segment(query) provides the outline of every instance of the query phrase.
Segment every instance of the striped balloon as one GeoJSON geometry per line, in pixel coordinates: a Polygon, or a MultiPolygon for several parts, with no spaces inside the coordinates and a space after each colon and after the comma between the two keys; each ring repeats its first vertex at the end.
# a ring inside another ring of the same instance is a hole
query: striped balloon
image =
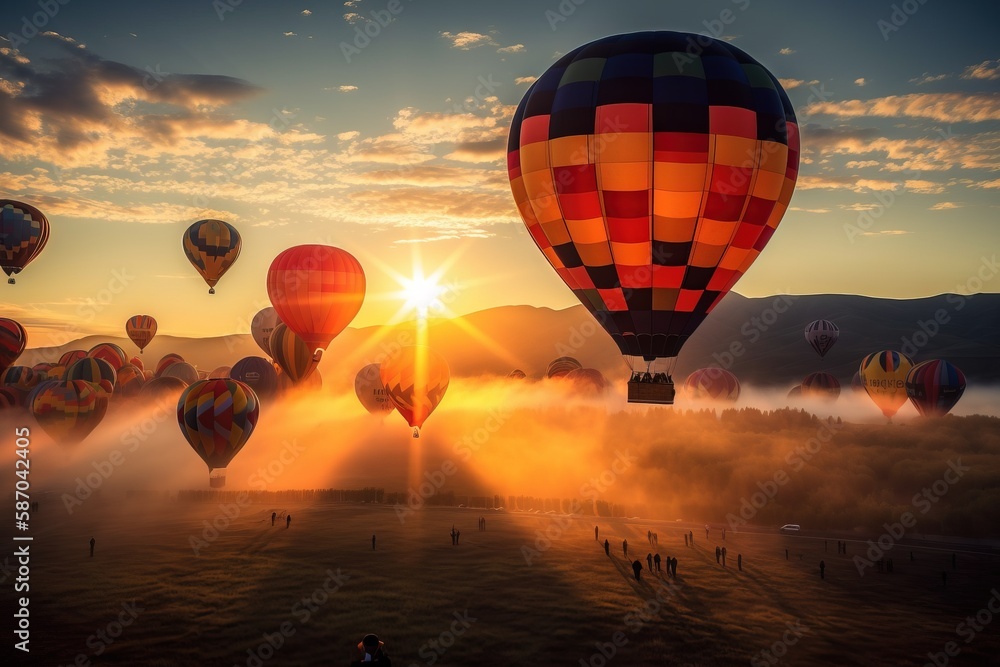
{"type": "Polygon", "coordinates": [[[408,346],[401,349],[380,363],[380,379],[391,401],[410,426],[414,428],[413,437],[419,437],[419,429],[442,400],[449,385],[450,373],[448,365],[444,358],[435,352],[424,346],[408,346]]]}
{"type": "Polygon", "coordinates": [[[132,364],[127,364],[118,369],[116,376],[116,381],[113,395],[129,398],[137,396],[145,383],[145,379],[141,370],[132,364]]]}
{"type": "Polygon", "coordinates": [[[174,353],[169,353],[160,359],[156,366],[154,373],[155,377],[160,377],[169,366],[178,363],[185,362],[181,355],[174,353]]]}
{"type": "Polygon", "coordinates": [[[77,349],[65,351],[56,364],[67,368],[77,361],[88,356],[87,351],[77,349]]]}
{"type": "Polygon", "coordinates": [[[242,382],[230,379],[208,379],[195,382],[182,393],[177,405],[177,418],[182,433],[192,447],[209,468],[211,486],[220,487],[225,485],[225,468],[248,441],[258,420],[259,406],[257,397],[251,388],[242,382]]]}
{"type": "Polygon", "coordinates": [[[0,373],[0,384],[13,387],[22,391],[28,391],[36,385],[43,379],[45,373],[36,373],[31,367],[23,366],[12,366],[0,373]]]}
{"type": "Polygon", "coordinates": [[[89,357],[78,361],[68,368],[65,376],[65,380],[80,380],[100,385],[104,381],[110,383],[110,390],[112,392],[117,378],[117,372],[108,361],[102,358],[89,357]]]}
{"type": "Polygon", "coordinates": [[[50,227],[48,219],[37,208],[14,200],[0,199],[0,266],[9,277],[8,284],[15,284],[14,276],[26,267],[44,248],[48,240],[50,227]]]}
{"type": "Polygon", "coordinates": [[[150,342],[155,335],[157,330],[157,325],[156,321],[153,317],[146,315],[135,315],[126,322],[125,328],[128,336],[139,348],[141,353],[150,342]]]}
{"type": "Polygon", "coordinates": [[[546,371],[546,377],[550,379],[564,376],[570,372],[579,369],[583,367],[579,361],[572,357],[564,356],[553,360],[548,365],[546,371]]]}
{"type": "Polygon", "coordinates": [[[734,374],[725,369],[717,367],[699,369],[690,374],[685,381],[684,386],[688,396],[693,399],[736,402],[739,397],[741,389],[740,383],[734,374]]]}
{"type": "Polygon", "coordinates": [[[801,383],[802,393],[804,397],[823,399],[829,401],[834,401],[839,397],[841,390],[841,386],[839,381],[836,377],[829,373],[823,372],[814,372],[806,376],[801,383]]]}
{"type": "Polygon", "coordinates": [[[958,403],[966,388],[966,377],[962,371],[946,360],[928,360],[915,365],[906,376],[905,387],[907,396],[921,415],[928,416],[944,416],[958,403]]]}
{"type": "Polygon", "coordinates": [[[0,318],[0,370],[4,370],[12,365],[24,351],[27,339],[27,335],[22,325],[13,319],[5,318],[0,318]]]}
{"type": "Polygon", "coordinates": [[[808,324],[805,330],[805,339],[822,358],[829,351],[836,342],[839,336],[839,329],[834,323],[827,320],[817,320],[808,324]]]}
{"type": "Polygon", "coordinates": [[[128,357],[122,348],[116,344],[112,343],[103,343],[95,346],[88,351],[87,356],[93,358],[101,359],[108,362],[112,367],[116,371],[127,363],[128,357]]]}
{"type": "Polygon", "coordinates": [[[269,338],[269,345],[273,359],[279,365],[283,372],[293,383],[298,384],[310,376],[316,368],[318,363],[314,356],[312,348],[285,323],[281,323],[275,327],[269,338]]]}
{"type": "Polygon", "coordinates": [[[36,394],[30,407],[36,420],[45,432],[56,441],[65,444],[76,444],[86,438],[102,421],[108,409],[108,394],[92,383],[81,380],[70,380],[49,385],[36,394]]]}
{"type": "Polygon", "coordinates": [[[863,359],[859,368],[859,373],[869,396],[889,420],[906,401],[905,379],[913,364],[910,358],[898,351],[886,350],[870,354],[863,359]]]}
{"type": "Polygon", "coordinates": [[[240,234],[231,224],[219,220],[207,219],[193,223],[185,232],[182,241],[183,250],[188,259],[210,287],[209,294],[215,294],[214,287],[239,256],[242,244],[240,234]]]}

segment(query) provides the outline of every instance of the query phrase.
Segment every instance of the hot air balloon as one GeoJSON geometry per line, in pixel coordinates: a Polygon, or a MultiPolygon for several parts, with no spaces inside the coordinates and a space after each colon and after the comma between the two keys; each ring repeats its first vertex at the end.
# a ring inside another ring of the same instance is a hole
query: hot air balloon
{"type": "Polygon", "coordinates": [[[814,372],[806,376],[801,383],[802,395],[809,398],[817,398],[830,401],[834,401],[839,397],[841,389],[840,383],[835,376],[825,372],[814,372]]]}
{"type": "Polygon", "coordinates": [[[109,362],[102,358],[89,357],[77,361],[67,369],[64,380],[71,381],[79,380],[102,386],[110,393],[112,392],[117,378],[116,371],[109,362]],[[109,384],[102,385],[103,381],[109,384]]]}
{"type": "Polygon", "coordinates": [[[88,351],[87,356],[93,358],[102,359],[108,362],[114,370],[118,370],[122,366],[127,363],[128,357],[121,347],[113,343],[103,343],[95,346],[88,351]]]}
{"type": "Polygon", "coordinates": [[[0,384],[13,387],[22,391],[28,391],[36,385],[42,380],[42,374],[35,372],[31,367],[23,366],[12,366],[0,373],[0,384]]]}
{"type": "Polygon", "coordinates": [[[275,394],[278,389],[278,375],[274,367],[268,360],[258,356],[248,356],[236,362],[230,371],[229,377],[244,383],[251,387],[259,398],[266,398],[275,394]]]}
{"type": "Polygon", "coordinates": [[[568,372],[559,378],[573,388],[574,393],[585,396],[599,396],[608,390],[610,384],[604,375],[599,370],[591,368],[579,368],[568,372]]]}
{"type": "Polygon", "coordinates": [[[284,322],[276,326],[269,339],[269,344],[272,356],[283,372],[292,382],[297,384],[308,377],[316,368],[317,364],[312,348],[285,324],[284,322]]]}
{"type": "Polygon", "coordinates": [[[907,396],[921,415],[928,416],[943,416],[951,410],[963,395],[966,387],[966,378],[962,371],[946,360],[929,360],[914,365],[907,374],[905,381],[905,388],[907,396]]]}
{"type": "Polygon", "coordinates": [[[801,384],[795,386],[791,388],[787,394],[787,398],[792,399],[798,399],[802,397],[802,388],[801,384]]]}
{"type": "Polygon", "coordinates": [[[206,378],[202,379],[215,378],[223,378],[223,379],[231,377],[231,371],[232,367],[228,365],[223,365],[217,367],[208,373],[206,378]]]}
{"type": "Polygon", "coordinates": [[[887,418],[891,421],[892,417],[906,401],[905,379],[913,364],[910,358],[900,352],[889,350],[885,350],[867,355],[860,364],[859,371],[867,393],[887,418]]]}
{"type": "Polygon", "coordinates": [[[153,317],[146,315],[135,315],[126,322],[126,332],[128,336],[139,348],[141,354],[155,335],[157,330],[157,323],[153,317]]]}
{"type": "Polygon", "coordinates": [[[546,377],[550,379],[564,376],[570,372],[578,369],[583,368],[582,364],[574,358],[565,356],[553,360],[548,364],[546,372],[546,377]]]}
{"type": "Polygon", "coordinates": [[[269,338],[274,329],[281,321],[274,307],[266,307],[258,312],[253,318],[251,324],[251,330],[252,336],[255,341],[268,357],[273,357],[269,345],[269,338]]]}
{"type": "Polygon", "coordinates": [[[0,318],[0,370],[4,370],[12,365],[24,351],[27,339],[27,335],[23,327],[17,321],[7,318],[0,318]]]}
{"type": "MultiPolygon", "coordinates": [[[[359,262],[350,254],[336,247],[323,245],[301,245],[284,250],[271,263],[267,276],[267,289],[270,300],[282,322],[306,343],[318,361],[326,347],[353,319],[360,309],[365,295],[365,275],[359,262]]],[[[269,343],[274,357],[273,343],[269,343]]]]}
{"type": "Polygon", "coordinates": [[[865,393],[865,387],[859,371],[855,371],[855,372],[852,378],[851,386],[852,390],[856,392],[865,393]]]}
{"type": "Polygon", "coordinates": [[[149,403],[160,406],[169,405],[171,409],[176,405],[178,398],[188,386],[183,380],[175,377],[154,377],[147,378],[138,395],[140,402],[149,403]]]}
{"type": "Polygon", "coordinates": [[[522,370],[518,369],[513,369],[507,376],[508,379],[526,379],[527,377],[526,373],[522,370]]]}
{"type": "Polygon", "coordinates": [[[100,389],[97,385],[81,380],[69,380],[48,385],[36,394],[31,405],[32,412],[40,427],[57,442],[68,444],[78,444],[89,435],[103,419],[108,407],[108,393],[100,389]]]}
{"type": "Polygon", "coordinates": [[[258,399],[250,387],[236,380],[216,378],[195,382],[182,393],[177,405],[177,418],[181,431],[194,450],[208,465],[210,477],[210,485],[217,488],[225,485],[226,467],[249,439],[257,422],[259,411],[258,399]]]}
{"type": "Polygon", "coordinates": [[[359,400],[369,413],[385,415],[393,410],[394,406],[387,394],[380,378],[379,365],[374,363],[365,366],[358,371],[354,383],[356,394],[359,400]]]}
{"type": "Polygon", "coordinates": [[[67,368],[77,361],[88,356],[87,351],[77,349],[64,352],[56,364],[67,368]]]}
{"type": "Polygon", "coordinates": [[[129,364],[137,367],[141,371],[145,371],[144,364],[140,357],[134,356],[129,360],[129,364]]]}
{"type": "Polygon", "coordinates": [[[577,48],[558,60],[529,88],[514,114],[508,140],[508,173],[513,196],[532,239],[561,278],[634,364],[643,359],[647,372],[664,371],[662,383],[640,383],[634,375],[629,384],[629,401],[672,403],[673,396],[672,368],[685,341],[754,261],[777,227],[792,195],[798,169],[799,138],[794,111],[778,81],[765,68],[734,45],[702,35],[661,31],[610,36],[577,48]]]}
{"type": "Polygon", "coordinates": [[[21,272],[44,248],[48,240],[50,228],[47,218],[37,208],[14,200],[0,199],[0,265],[9,277],[8,284],[15,284],[15,275],[21,272]]]}
{"type": "Polygon", "coordinates": [[[141,370],[132,364],[125,364],[116,372],[116,381],[114,389],[114,395],[129,398],[137,396],[145,383],[145,379],[141,370]]]}
{"type": "MultiPolygon", "coordinates": [[[[25,404],[25,397],[24,392],[12,387],[0,387],[0,410],[17,408],[25,404]]],[[[32,391],[37,390],[40,386],[48,384],[45,381],[37,385],[32,391]]]]}
{"type": "Polygon", "coordinates": [[[822,358],[836,342],[839,336],[839,329],[834,323],[827,320],[816,320],[807,325],[805,332],[805,339],[822,358]]]}
{"type": "Polygon", "coordinates": [[[188,259],[210,287],[209,294],[215,294],[214,287],[239,256],[241,248],[241,236],[231,224],[219,220],[207,219],[193,223],[184,233],[182,241],[184,251],[188,259]]]}
{"type": "Polygon", "coordinates": [[[419,437],[419,429],[441,401],[448,387],[450,376],[448,364],[439,354],[424,346],[408,346],[402,348],[381,362],[379,371],[381,381],[392,403],[413,429],[413,438],[419,437]]]}
{"type": "Polygon", "coordinates": [[[741,386],[735,375],[726,369],[716,367],[699,369],[691,373],[685,380],[684,387],[689,397],[695,400],[706,400],[736,402],[741,392],[741,386]]]}
{"type": "Polygon", "coordinates": [[[160,359],[156,366],[154,373],[154,377],[160,377],[167,368],[176,363],[181,363],[185,361],[181,355],[174,353],[169,353],[160,359]]]}
{"type": "Polygon", "coordinates": [[[194,366],[186,362],[177,362],[170,365],[163,370],[161,377],[175,377],[183,381],[189,386],[199,380],[199,374],[194,366]]]}

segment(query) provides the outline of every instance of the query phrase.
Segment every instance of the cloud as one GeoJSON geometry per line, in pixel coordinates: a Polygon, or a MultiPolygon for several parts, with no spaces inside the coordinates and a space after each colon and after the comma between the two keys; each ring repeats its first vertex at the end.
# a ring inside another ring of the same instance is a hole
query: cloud
{"type": "Polygon", "coordinates": [[[365,19],[363,16],[357,13],[353,12],[349,12],[344,14],[343,15],[343,19],[348,23],[353,25],[365,19]]]}
{"type": "Polygon", "coordinates": [[[779,78],[779,82],[785,90],[790,90],[805,85],[811,86],[819,84],[818,80],[807,81],[799,79],[779,78]]]}
{"type": "Polygon", "coordinates": [[[346,131],[336,135],[338,140],[345,141],[350,141],[355,139],[360,136],[360,131],[346,131]]]}
{"type": "Polygon", "coordinates": [[[878,166],[882,163],[876,160],[875,160],[866,160],[862,161],[848,161],[845,165],[846,168],[851,169],[856,169],[872,167],[878,166]]]}
{"type": "Polygon", "coordinates": [[[352,85],[339,85],[336,90],[343,93],[357,91],[359,86],[352,85]]]}
{"type": "Polygon", "coordinates": [[[786,47],[780,49],[778,53],[781,55],[790,55],[796,53],[796,51],[790,48],[786,47]]]}
{"type": "Polygon", "coordinates": [[[983,189],[1000,189],[1000,179],[996,179],[988,181],[983,181],[970,183],[970,187],[973,187],[983,189]]]}
{"type": "Polygon", "coordinates": [[[361,0],[347,0],[343,3],[345,7],[354,8],[358,6],[360,4],[361,0]]]}
{"type": "Polygon", "coordinates": [[[895,236],[909,234],[912,232],[901,230],[881,230],[879,231],[873,231],[861,232],[860,235],[865,236],[895,236]]]}
{"type": "Polygon", "coordinates": [[[995,60],[986,60],[976,65],[966,67],[962,73],[960,78],[968,79],[993,80],[1000,79],[1000,59],[995,60]]]}
{"type": "Polygon", "coordinates": [[[920,76],[909,80],[910,83],[914,83],[918,85],[921,85],[938,81],[948,78],[948,74],[931,75],[926,72],[920,76]]]}
{"type": "Polygon", "coordinates": [[[504,159],[506,155],[506,140],[502,137],[490,140],[463,142],[458,144],[453,151],[443,156],[445,159],[470,163],[479,163],[494,162],[504,159]]]}
{"type": "Polygon", "coordinates": [[[469,50],[477,47],[489,45],[495,46],[497,45],[493,38],[484,34],[466,31],[455,33],[445,31],[440,33],[441,37],[451,42],[451,47],[463,50],[469,50]]]}
{"type": "Polygon", "coordinates": [[[1000,120],[1000,94],[992,93],[965,94],[957,93],[928,93],[885,97],[868,100],[851,100],[839,102],[820,101],[808,105],[805,110],[806,114],[823,114],[844,117],[864,117],[871,116],[893,118],[924,118],[942,122],[979,122],[1000,120]]]}
{"type": "Polygon", "coordinates": [[[848,190],[854,192],[879,191],[892,191],[903,185],[899,182],[881,179],[867,179],[848,176],[803,175],[799,177],[795,189],[802,190],[823,189],[830,190],[848,190]]]}
{"type": "Polygon", "coordinates": [[[945,191],[946,187],[942,184],[929,181],[912,179],[904,181],[904,185],[907,190],[919,194],[939,194],[945,191]]]}
{"type": "Polygon", "coordinates": [[[515,78],[515,85],[529,85],[535,82],[538,77],[534,76],[527,76],[523,77],[519,77],[515,78]]]}
{"type": "Polygon", "coordinates": [[[812,209],[796,207],[791,207],[787,210],[791,211],[804,212],[818,214],[823,214],[831,212],[831,209],[825,208],[812,209]]]}
{"type": "Polygon", "coordinates": [[[933,204],[928,210],[934,211],[943,210],[950,210],[960,208],[964,205],[960,202],[943,201],[933,204]]]}
{"type": "Polygon", "coordinates": [[[307,9],[301,11],[301,15],[304,16],[308,16],[312,15],[312,11],[307,9]]]}
{"type": "Polygon", "coordinates": [[[293,36],[297,36],[297,33],[290,31],[285,31],[287,32],[283,32],[283,35],[287,37],[293,36]]]}
{"type": "Polygon", "coordinates": [[[862,87],[866,86],[866,79],[862,77],[861,78],[857,78],[854,82],[857,86],[862,87]]]}
{"type": "Polygon", "coordinates": [[[497,53],[522,53],[526,51],[525,45],[519,43],[512,45],[508,46],[497,49],[497,53]]]}

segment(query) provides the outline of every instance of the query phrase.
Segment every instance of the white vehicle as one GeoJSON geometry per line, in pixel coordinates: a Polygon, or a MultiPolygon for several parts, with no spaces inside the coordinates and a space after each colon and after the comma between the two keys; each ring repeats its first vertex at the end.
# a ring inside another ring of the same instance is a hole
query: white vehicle
{"type": "Polygon", "coordinates": [[[800,531],[800,524],[785,524],[778,530],[781,532],[796,532],[800,531]]]}

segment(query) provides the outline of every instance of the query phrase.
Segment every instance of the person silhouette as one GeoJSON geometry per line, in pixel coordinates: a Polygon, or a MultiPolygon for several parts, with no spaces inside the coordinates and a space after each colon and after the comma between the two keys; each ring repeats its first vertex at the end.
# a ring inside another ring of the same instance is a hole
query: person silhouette
{"type": "Polygon", "coordinates": [[[738,558],[737,562],[739,571],[743,572],[742,571],[742,555],[738,553],[738,558]]]}
{"type": "Polygon", "coordinates": [[[290,527],[291,518],[290,514],[288,515],[286,515],[286,529],[290,527]]]}
{"type": "Polygon", "coordinates": [[[632,569],[633,567],[634,574],[636,581],[641,581],[640,574],[643,568],[640,560],[636,559],[632,564],[632,569]]]}
{"type": "Polygon", "coordinates": [[[661,571],[661,556],[657,552],[653,558],[654,565],[654,569],[657,573],[661,571]]]}
{"type": "Polygon", "coordinates": [[[385,644],[374,634],[367,634],[357,646],[359,653],[359,657],[351,663],[351,667],[363,667],[369,664],[391,666],[391,662],[387,655],[384,648],[385,644]]]}
{"type": "Polygon", "coordinates": [[[274,526],[276,518],[276,512],[272,512],[271,518],[272,526],[274,526]]]}
{"type": "Polygon", "coordinates": [[[594,531],[595,535],[595,540],[599,541],[599,536],[598,538],[599,531],[599,527],[595,525],[594,531]]]}
{"type": "Polygon", "coordinates": [[[372,545],[372,549],[375,550],[376,546],[376,535],[374,534],[373,533],[371,541],[372,545]]]}
{"type": "Polygon", "coordinates": [[[610,556],[610,545],[608,540],[606,539],[604,543],[604,547],[606,554],[606,555],[610,556]]]}
{"type": "Polygon", "coordinates": [[[647,560],[647,568],[651,573],[653,570],[653,558],[651,553],[647,553],[646,562],[647,560]]]}
{"type": "Polygon", "coordinates": [[[90,557],[94,557],[94,552],[96,541],[93,537],[92,537],[89,543],[90,545],[90,557]]]}
{"type": "Polygon", "coordinates": [[[622,544],[623,546],[623,553],[625,558],[627,559],[628,555],[627,551],[628,547],[628,544],[627,539],[624,539],[622,544]]]}
{"type": "Polygon", "coordinates": [[[825,561],[821,560],[819,565],[821,577],[821,579],[825,579],[825,561]]]}
{"type": "Polygon", "coordinates": [[[460,538],[460,530],[457,530],[455,534],[455,542],[456,546],[459,542],[460,538]]]}

